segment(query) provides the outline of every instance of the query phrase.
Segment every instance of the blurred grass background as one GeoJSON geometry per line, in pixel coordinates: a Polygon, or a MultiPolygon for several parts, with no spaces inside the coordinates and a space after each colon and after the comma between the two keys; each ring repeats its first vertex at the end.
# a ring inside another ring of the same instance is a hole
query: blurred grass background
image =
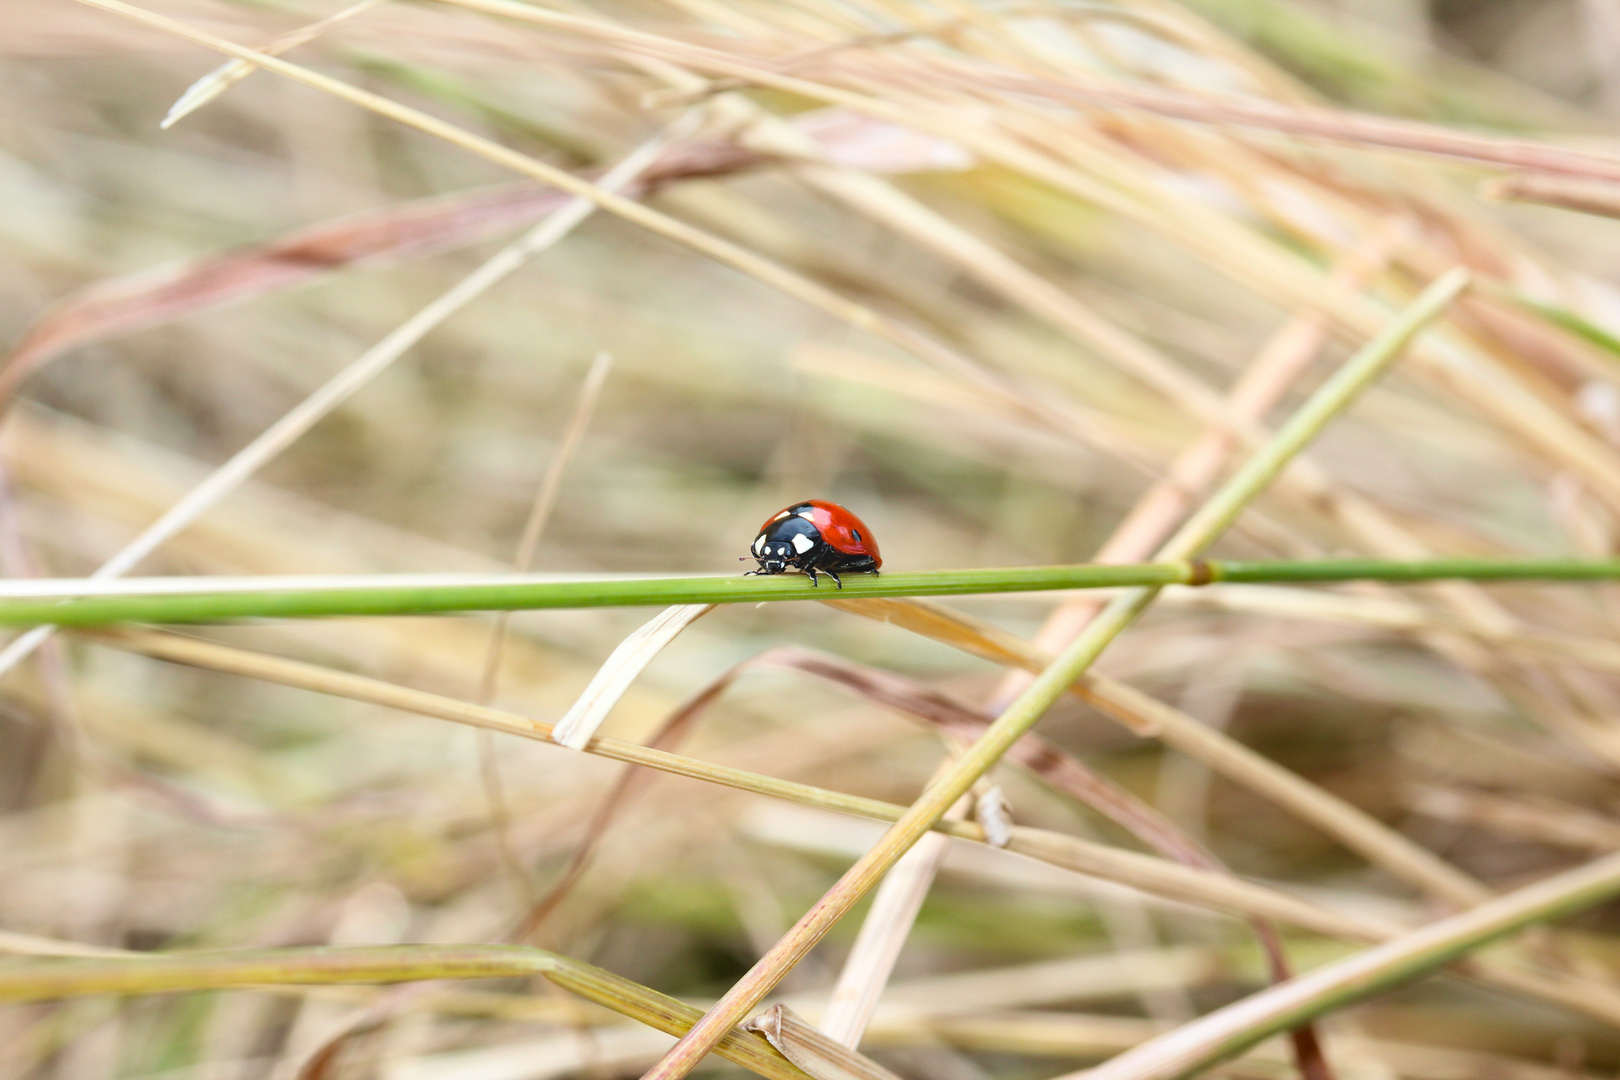
{"type": "MultiPolygon", "coordinates": [[[[1003,253],[1190,378],[1224,392],[1358,250],[1376,249],[1354,288],[1391,307],[1456,261],[1490,283],[1451,323],[1447,347],[1490,376],[1467,394],[1419,360],[1402,366],[1312,449],[1335,497],[1357,500],[1436,554],[1612,555],[1620,503],[1620,388],[1604,333],[1620,335],[1620,222],[1480,195],[1495,168],[999,93],[948,66],[952,58],[1116,85],[1337,107],[1608,151],[1620,116],[1620,3],[1218,0],[1000,4],[977,0],[667,0],[581,10],[887,101],[918,127],[829,144],[837,167],[880,183],[1003,253]]],[[[556,572],[731,573],[765,516],[807,496],[847,503],[877,531],[888,568],[918,569],[1086,561],[1204,423],[1072,325],[793,161],[764,159],[719,176],[671,179],[649,201],[945,343],[1013,389],[1007,398],[605,212],[454,318],[142,567],[149,574],[432,572],[506,567],[594,355],[615,361],[587,435],[568,465],[535,568],[556,572]]],[[[513,863],[503,858],[474,733],[432,720],[150,660],[75,638],[0,683],[0,931],[133,950],[497,940],[567,864],[616,767],[543,745],[497,736],[513,863]]],[[[1355,587],[1315,591],[1285,612],[1270,589],[1168,595],[1100,664],[1342,797],[1502,891],[1616,846],[1620,764],[1613,640],[1620,597],[1606,586],[1405,589],[1405,625],[1365,614],[1397,594],[1355,587]]],[[[69,0],[0,0],[0,341],[15,342],[96,283],[157,272],[306,228],[514,179],[496,164],[260,72],[165,132],[158,121],[217,57],[69,0]]],[[[82,576],[342,366],[474,268],[516,229],[511,220],[420,251],[394,252],[65,349],[31,377],[1,423],[7,575],[82,576]]],[[[1262,966],[1241,922],[977,851],[947,864],[902,955],[897,982],[1121,951],[1134,978],[1085,969],[1035,1003],[938,1004],[933,1018],[880,1024],[866,1046],[903,1075],[971,1080],[1062,1073],[1262,985],[1262,966]]],[[[596,862],[532,940],[676,995],[716,997],[830,884],[874,827],[666,776],[631,802],[596,847],[596,862]]],[[[672,120],[681,106],[649,65],[608,43],[435,4],[392,1],[362,13],[289,57],[572,171],[605,168],[672,120]]],[[[235,992],[0,1007],[0,1077],[294,1077],[356,1000],[235,992]]],[[[1341,908],[1418,918],[1438,913],[1430,900],[1244,788],[1066,702],[1041,731],[1162,810],[1241,872],[1341,908]]],[[[1442,978],[1335,1017],[1328,1050],[1347,1076],[1541,1079],[1620,1068],[1617,1032],[1568,1012],[1442,978]]],[[[681,748],[696,756],[906,804],[937,766],[939,740],[879,706],[789,672],[744,676],[681,748]]],[[[344,1043],[328,1074],[422,1080],[634,1073],[649,1057],[578,1034],[611,1016],[562,1006],[513,980],[481,1009],[414,1008],[344,1043]]],[[[661,654],[610,719],[608,733],[638,740],[728,667],[779,643],[810,645],[986,702],[1001,672],[925,639],[815,605],[720,609],[661,654]]],[[[486,619],[327,620],[217,629],[208,636],[468,699],[478,695],[486,619]]],[[[498,704],[554,721],[646,611],[520,613],[504,650],[498,704]]],[[[1219,549],[1233,557],[1386,554],[1322,499],[1280,488],[1219,549]]],[[[337,4],[156,0],[149,7],[251,45],[333,13],[337,4]]],[[[1135,844],[1067,799],[1008,767],[999,774],[1018,822],[1135,844]]],[[[1620,959],[1612,913],[1587,916],[1562,944],[1573,971],[1611,985],[1620,959]]],[[[1362,339],[1328,300],[1325,342],[1270,416],[1282,416],[1362,339]]],[[[1062,597],[968,600],[959,606],[1027,638],[1062,597]]],[[[784,988],[824,992],[855,929],[846,925],[784,988]]],[[[798,118],[824,103],[769,88],[744,92],[758,110],[798,118]]],[[[1288,940],[1301,967],[1346,950],[1301,932],[1288,940]]],[[[1283,1058],[1260,1054],[1227,1069],[1278,1076],[1283,1058]]]]}

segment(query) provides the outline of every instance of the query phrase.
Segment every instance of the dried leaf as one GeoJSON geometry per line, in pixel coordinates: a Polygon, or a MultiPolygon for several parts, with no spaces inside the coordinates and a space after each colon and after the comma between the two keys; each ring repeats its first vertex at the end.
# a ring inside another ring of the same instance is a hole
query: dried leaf
{"type": "Polygon", "coordinates": [[[577,750],[583,749],[637,676],[680,632],[715,606],[711,604],[671,606],[624,639],[598,671],[584,691],[553,731],[555,742],[577,750]]]}
{"type": "Polygon", "coordinates": [[[265,295],[305,283],[326,272],[385,255],[395,258],[470,242],[550,213],[568,201],[567,194],[526,182],[477,189],[362,213],[294,232],[269,243],[231,250],[167,269],[105,280],[65,297],[29,328],[0,369],[0,408],[12,400],[22,382],[51,359],[76,346],[161,325],[208,309],[265,295]]]}
{"type": "MultiPolygon", "coordinates": [[[[223,305],[253,299],[307,283],[326,272],[374,259],[395,259],[471,244],[543,217],[569,201],[567,193],[528,181],[481,188],[403,203],[300,229],[268,242],[222,252],[168,268],[103,280],[62,298],[33,323],[0,366],[0,410],[10,402],[24,382],[43,365],[71,348],[167,323],[223,305]]],[[[638,199],[661,185],[684,179],[739,172],[768,163],[770,159],[726,137],[694,137],[670,145],[623,194],[638,199]]],[[[793,124],[807,128],[822,152],[835,161],[848,152],[871,154],[858,148],[879,138],[882,130],[898,133],[904,130],[878,121],[852,121],[839,110],[822,110],[794,118],[793,124]]],[[[887,171],[902,171],[921,160],[894,152],[889,154],[887,171]]]]}

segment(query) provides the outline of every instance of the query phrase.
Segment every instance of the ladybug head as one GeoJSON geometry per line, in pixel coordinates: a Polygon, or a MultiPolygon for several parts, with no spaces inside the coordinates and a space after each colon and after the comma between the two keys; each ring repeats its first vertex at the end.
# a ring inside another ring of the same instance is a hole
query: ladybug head
{"type": "Polygon", "coordinates": [[[792,559],[792,553],[786,544],[760,544],[760,554],[754,556],[760,561],[760,573],[780,573],[787,568],[787,560],[792,559]]]}
{"type": "Polygon", "coordinates": [[[752,550],[760,568],[758,572],[764,574],[779,574],[784,572],[787,567],[795,558],[791,545],[785,541],[772,541],[763,536],[756,540],[752,550]]]}
{"type": "Polygon", "coordinates": [[[794,516],[772,520],[757,536],[751,548],[751,554],[759,564],[758,574],[781,574],[790,566],[801,565],[807,554],[813,551],[820,542],[820,537],[813,524],[804,518],[794,516]]]}

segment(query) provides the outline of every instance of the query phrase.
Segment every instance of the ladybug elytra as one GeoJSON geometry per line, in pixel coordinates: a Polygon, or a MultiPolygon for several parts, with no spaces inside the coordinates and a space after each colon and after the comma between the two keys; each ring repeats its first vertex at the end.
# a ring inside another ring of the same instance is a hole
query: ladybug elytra
{"type": "Polygon", "coordinates": [[[818,584],[818,573],[825,573],[841,588],[840,572],[864,572],[877,574],[882,564],[878,548],[868,528],[856,515],[838,504],[811,499],[789,506],[773,516],[762,526],[751,548],[751,555],[759,565],[748,574],[775,575],[793,567],[809,575],[813,585],[818,584]]]}

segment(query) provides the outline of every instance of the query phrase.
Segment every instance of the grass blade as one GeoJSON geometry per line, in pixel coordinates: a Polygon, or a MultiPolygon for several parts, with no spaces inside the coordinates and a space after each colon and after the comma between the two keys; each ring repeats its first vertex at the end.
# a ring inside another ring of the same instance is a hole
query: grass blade
{"type": "MultiPolygon", "coordinates": [[[[700,1014],[698,1009],[601,969],[542,950],[510,945],[408,945],[387,947],[325,947],[198,953],[145,954],[138,957],[14,964],[0,969],[0,1002],[47,1001],[102,994],[130,995],[276,986],[318,986],[414,982],[425,980],[502,978],[537,974],[580,996],[669,1034],[684,1032],[700,1014]]],[[[716,1053],[771,1080],[809,1080],[807,1075],[781,1055],[760,1035],[730,1032],[716,1053]]]]}
{"type": "Polygon", "coordinates": [[[883,573],[882,577],[847,577],[841,591],[812,586],[801,576],[747,577],[563,578],[553,575],[371,575],[360,577],[301,576],[232,578],[50,579],[0,581],[0,625],[96,626],[127,622],[200,623],[239,619],[432,614],[454,612],[793,601],[872,602],[887,598],[979,595],[1143,586],[1287,583],[1329,584],[1362,581],[1408,584],[1450,580],[1485,582],[1587,582],[1620,580],[1620,559],[1496,559],[1448,558],[1414,561],[1355,559],[1247,562],[1203,560],[1128,565],[1080,565],[883,573]]]}
{"type": "Polygon", "coordinates": [[[1224,1008],[1118,1056],[1099,1067],[1072,1076],[1076,1080],[1180,1080],[1238,1054],[1275,1033],[1355,1003],[1453,962],[1516,930],[1565,917],[1620,895],[1620,855],[1614,855],[1556,876],[1418,930],[1346,960],[1326,966],[1224,1008]]]}
{"type": "Polygon", "coordinates": [[[714,608],[709,603],[671,606],[625,638],[603,664],[584,691],[553,731],[553,739],[561,745],[577,750],[583,749],[640,672],[684,629],[714,608]]]}

